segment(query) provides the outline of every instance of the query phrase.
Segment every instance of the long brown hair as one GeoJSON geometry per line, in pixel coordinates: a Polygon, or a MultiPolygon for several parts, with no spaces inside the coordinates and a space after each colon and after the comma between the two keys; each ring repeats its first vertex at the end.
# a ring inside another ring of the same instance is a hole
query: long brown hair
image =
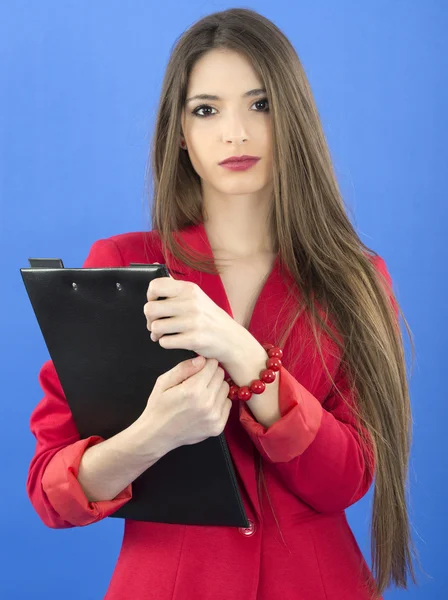
{"type": "MultiPolygon", "coordinates": [[[[357,406],[349,405],[356,415],[362,440],[369,440],[375,467],[375,480],[371,535],[371,550],[377,593],[381,594],[391,583],[407,589],[408,570],[416,584],[412,560],[416,554],[410,531],[406,499],[406,490],[412,431],[410,402],[402,335],[397,320],[399,310],[412,342],[412,333],[394,295],[389,277],[380,277],[371,259],[376,253],[361,242],[348,217],[338,186],[320,119],[306,75],[294,48],[281,31],[269,20],[252,10],[236,8],[208,15],[190,27],[178,40],[170,56],[162,87],[149,164],[153,183],[152,227],[158,230],[164,247],[185,264],[198,270],[215,274],[220,272],[215,262],[190,252],[178,243],[172,233],[187,226],[203,222],[200,179],[194,170],[187,153],[180,148],[181,114],[185,102],[189,75],[195,63],[204,53],[217,48],[237,51],[248,58],[265,86],[272,118],[274,195],[270,216],[271,232],[282,262],[293,277],[312,329],[318,351],[329,378],[334,383],[324,361],[319,339],[322,328],[340,348],[343,365],[357,394],[357,406]],[[317,304],[330,314],[340,336],[336,337],[320,314],[317,304]]],[[[294,323],[293,319],[279,343],[286,338],[294,323]]],[[[263,476],[260,460],[258,473],[263,476]]]]}

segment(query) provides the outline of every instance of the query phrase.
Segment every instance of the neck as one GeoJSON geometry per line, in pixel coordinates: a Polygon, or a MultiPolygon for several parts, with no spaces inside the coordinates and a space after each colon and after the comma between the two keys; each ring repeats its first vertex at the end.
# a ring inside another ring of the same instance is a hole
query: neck
{"type": "Polygon", "coordinates": [[[222,195],[214,193],[212,198],[208,195],[203,196],[204,212],[204,227],[211,247],[214,253],[231,258],[244,258],[256,255],[274,253],[268,219],[271,197],[256,195],[222,195]]]}

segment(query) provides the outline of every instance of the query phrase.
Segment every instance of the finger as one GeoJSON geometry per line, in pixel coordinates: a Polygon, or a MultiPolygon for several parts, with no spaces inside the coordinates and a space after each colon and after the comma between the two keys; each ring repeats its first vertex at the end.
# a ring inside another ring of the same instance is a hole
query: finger
{"type": "Polygon", "coordinates": [[[203,368],[193,376],[195,381],[199,380],[205,388],[207,387],[214,376],[217,370],[219,364],[217,359],[212,358],[208,358],[203,368]]]}
{"type": "Polygon", "coordinates": [[[180,333],[184,333],[189,327],[188,320],[184,317],[163,317],[156,320],[153,320],[151,324],[151,338],[153,341],[157,341],[167,334],[180,333]]]}
{"type": "Polygon", "coordinates": [[[152,280],[149,284],[147,292],[147,302],[155,300],[161,297],[167,298],[176,296],[180,294],[184,288],[185,282],[169,277],[161,277],[152,280]]]}
{"type": "Polygon", "coordinates": [[[228,397],[226,388],[224,386],[224,390],[220,393],[222,393],[222,397],[224,397],[224,401],[222,405],[222,409],[221,418],[222,427],[224,428],[229,418],[231,409],[232,409],[233,403],[228,397]]]}
{"type": "Polygon", "coordinates": [[[192,385],[190,386],[198,385],[199,388],[206,388],[213,377],[216,371],[219,362],[215,359],[207,359],[203,357],[204,361],[202,362],[200,368],[195,369],[195,372],[191,373],[187,380],[184,379],[186,385],[192,385]]]}
{"type": "Polygon", "coordinates": [[[160,389],[164,391],[181,383],[195,374],[203,368],[206,362],[204,357],[200,356],[200,360],[199,364],[194,365],[191,359],[186,360],[179,363],[173,368],[159,376],[157,380],[157,384],[160,389]]]}
{"type": "Polygon", "coordinates": [[[152,325],[156,320],[163,319],[167,317],[173,317],[184,312],[182,309],[181,302],[176,298],[172,298],[170,299],[154,301],[145,303],[143,310],[147,320],[148,328],[152,330],[152,325]]]}
{"type": "Polygon", "coordinates": [[[211,394],[217,395],[221,387],[224,380],[224,371],[222,367],[218,364],[216,369],[207,386],[207,387],[211,394]]]}
{"type": "Polygon", "coordinates": [[[158,341],[160,346],[166,349],[182,349],[195,351],[193,347],[195,345],[194,341],[189,333],[178,333],[171,335],[165,335],[161,337],[158,341]]]}

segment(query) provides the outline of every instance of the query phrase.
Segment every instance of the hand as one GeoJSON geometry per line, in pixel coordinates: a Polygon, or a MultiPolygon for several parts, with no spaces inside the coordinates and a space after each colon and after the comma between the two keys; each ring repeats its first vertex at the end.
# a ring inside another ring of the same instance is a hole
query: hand
{"type": "Polygon", "coordinates": [[[147,328],[151,333],[151,339],[167,349],[186,349],[191,350],[207,358],[215,358],[222,364],[226,363],[233,354],[240,327],[227,313],[213,302],[198,285],[192,282],[177,280],[170,276],[155,279],[149,283],[147,294],[147,302],[144,306],[144,313],[147,319],[147,328]],[[156,300],[163,296],[165,300],[156,300]],[[169,333],[174,333],[177,335],[164,335],[169,333]]]}
{"type": "Polygon", "coordinates": [[[139,419],[144,425],[143,429],[148,432],[148,441],[153,447],[157,446],[164,454],[180,446],[195,444],[208,438],[220,435],[224,430],[233,403],[228,397],[229,385],[224,379],[224,370],[218,366],[218,360],[199,357],[199,364],[194,365],[191,360],[183,361],[170,370],[158,377],[145,409],[139,419]],[[154,434],[154,424],[157,430],[154,434]]]}

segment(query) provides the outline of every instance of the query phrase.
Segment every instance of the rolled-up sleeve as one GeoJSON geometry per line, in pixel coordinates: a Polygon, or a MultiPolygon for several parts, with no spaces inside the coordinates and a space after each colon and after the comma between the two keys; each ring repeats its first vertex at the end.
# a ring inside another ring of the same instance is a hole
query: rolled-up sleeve
{"type": "Polygon", "coordinates": [[[310,393],[282,366],[278,373],[279,379],[279,407],[281,418],[267,428],[257,421],[245,402],[240,402],[240,421],[252,440],[254,444],[266,460],[273,463],[287,462],[302,454],[313,441],[317,434],[321,423],[323,409],[321,403],[310,393]]]}
{"type": "MultiPolygon", "coordinates": [[[[100,436],[92,436],[81,440],[79,435],[53,362],[49,359],[41,368],[38,377],[44,396],[32,412],[30,420],[30,429],[36,440],[35,452],[30,463],[26,485],[27,494],[35,510],[46,526],[54,528],[66,528],[86,525],[100,520],[112,514],[132,498],[132,483],[111,500],[89,502],[77,478],[81,459],[86,449],[105,440],[100,436]]],[[[92,247],[82,268],[124,266],[122,257],[116,244],[110,240],[97,240],[92,247]]]]}
{"type": "MultiPolygon", "coordinates": [[[[281,398],[292,406],[282,417],[267,429],[259,424],[245,405],[240,407],[240,421],[264,459],[275,465],[276,472],[285,485],[302,500],[319,512],[330,512],[343,510],[355,502],[366,493],[372,481],[373,473],[373,463],[366,463],[366,453],[356,428],[354,420],[343,399],[335,393],[330,395],[323,405],[290,374],[282,366],[282,379],[279,385],[279,403],[281,398]]],[[[335,382],[346,399],[350,398],[346,378],[339,372],[335,382]]]]}

